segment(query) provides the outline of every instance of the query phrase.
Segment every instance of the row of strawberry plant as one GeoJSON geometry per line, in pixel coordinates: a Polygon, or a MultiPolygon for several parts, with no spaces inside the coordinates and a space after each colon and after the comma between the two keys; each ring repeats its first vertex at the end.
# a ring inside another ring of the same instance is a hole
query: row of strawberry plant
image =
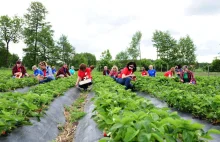
{"type": "Polygon", "coordinates": [[[173,107],[185,112],[189,112],[193,114],[194,117],[197,117],[202,119],[206,119],[210,121],[215,124],[220,122],[220,92],[219,83],[220,79],[218,78],[212,78],[206,79],[205,76],[203,80],[200,76],[198,85],[183,84],[175,81],[175,79],[160,77],[154,78],[142,77],[138,77],[137,81],[135,83],[135,87],[140,91],[146,92],[157,97],[158,98],[167,102],[170,107],[173,107]]]}
{"type": "Polygon", "coordinates": [[[42,84],[32,88],[28,93],[24,94],[10,92],[8,93],[0,93],[0,129],[1,135],[4,135],[11,131],[15,128],[22,125],[29,124],[29,118],[32,117],[37,117],[40,121],[40,116],[42,116],[50,103],[52,102],[54,98],[59,96],[63,94],[67,89],[74,86],[74,83],[76,79],[75,77],[69,77],[67,78],[61,79],[44,84],[42,84]]]}
{"type": "Polygon", "coordinates": [[[193,141],[203,141],[211,138],[210,133],[219,133],[219,131],[211,129],[207,132],[202,131],[203,125],[197,123],[193,123],[188,120],[181,119],[176,112],[171,112],[166,108],[160,109],[153,106],[150,101],[144,98],[138,96],[134,93],[125,90],[124,87],[116,83],[109,77],[104,77],[101,75],[94,75],[93,79],[94,83],[93,89],[95,92],[95,96],[93,99],[95,107],[94,111],[96,112],[93,118],[97,123],[99,128],[105,130],[104,136],[109,136],[100,140],[100,142],[104,142],[108,141],[113,142],[123,141],[127,142],[132,141],[146,142],[150,141],[155,142],[157,141],[162,142],[167,141],[165,142],[186,141],[184,142],[193,141]]]}
{"type": "Polygon", "coordinates": [[[17,79],[11,78],[9,79],[0,79],[0,92],[5,92],[16,89],[17,88],[21,88],[27,86],[31,86],[35,85],[39,83],[37,79],[35,78],[25,78],[17,79]]]}

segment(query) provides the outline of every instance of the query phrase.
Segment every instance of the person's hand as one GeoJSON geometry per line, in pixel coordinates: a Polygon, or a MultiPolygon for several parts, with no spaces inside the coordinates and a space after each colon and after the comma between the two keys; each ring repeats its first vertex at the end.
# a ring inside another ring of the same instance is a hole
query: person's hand
{"type": "Polygon", "coordinates": [[[181,78],[181,82],[185,82],[182,80],[181,78]]]}
{"type": "Polygon", "coordinates": [[[77,84],[76,82],[75,87],[78,87],[78,83],[77,84]]]}

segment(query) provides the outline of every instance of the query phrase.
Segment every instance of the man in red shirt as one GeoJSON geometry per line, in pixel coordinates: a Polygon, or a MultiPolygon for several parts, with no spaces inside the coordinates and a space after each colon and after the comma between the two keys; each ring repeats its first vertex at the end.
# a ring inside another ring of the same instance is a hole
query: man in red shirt
{"type": "Polygon", "coordinates": [[[117,82],[121,84],[126,86],[125,90],[126,88],[126,90],[128,89],[132,89],[134,92],[134,87],[131,83],[130,84],[131,80],[135,80],[136,79],[136,75],[135,77],[134,73],[136,70],[136,64],[133,62],[129,62],[127,65],[122,71],[119,76],[120,77],[116,79],[117,82]]]}
{"type": "Polygon", "coordinates": [[[78,76],[75,86],[80,88],[84,90],[90,90],[91,88],[92,82],[92,78],[90,70],[86,65],[82,63],[79,67],[78,74],[78,76]]]}
{"type": "Polygon", "coordinates": [[[25,67],[22,65],[21,61],[17,61],[15,66],[13,67],[12,72],[13,77],[18,78],[24,77],[25,76],[29,76],[26,71],[25,67]]]}

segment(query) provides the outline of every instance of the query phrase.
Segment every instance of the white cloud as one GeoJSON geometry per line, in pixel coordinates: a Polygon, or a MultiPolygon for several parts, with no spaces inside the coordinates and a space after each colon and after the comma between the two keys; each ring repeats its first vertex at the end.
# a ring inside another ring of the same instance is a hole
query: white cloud
{"type": "MultiPolygon", "coordinates": [[[[190,10],[186,11],[192,6],[192,0],[168,0],[164,1],[158,0],[151,1],[143,0],[130,1],[124,0],[113,0],[109,1],[103,0],[83,0],[79,1],[75,0],[65,0],[61,1],[47,0],[38,0],[43,3],[49,12],[47,19],[52,25],[55,32],[54,39],[58,39],[61,34],[67,35],[70,41],[76,48],[76,52],[89,52],[94,53],[98,59],[102,51],[109,48],[114,58],[118,52],[125,49],[129,44],[134,33],[139,30],[141,31],[143,35],[141,44],[142,56],[145,58],[156,59],[156,50],[152,45],[151,40],[153,33],[156,29],[165,31],[169,30],[174,37],[178,39],[182,36],[189,34],[194,41],[197,47],[197,60],[201,62],[205,61],[210,63],[216,55],[219,50],[220,53],[220,46],[218,46],[218,42],[220,30],[219,28],[220,22],[218,13],[213,16],[207,15],[190,15],[190,10]],[[209,48],[209,42],[215,48],[211,49],[216,51],[216,53],[206,49],[209,48]]],[[[15,14],[22,16],[26,11],[30,3],[30,0],[15,1],[13,0],[9,0],[5,1],[1,1],[0,10],[1,15],[7,14],[11,16],[15,14]],[[6,5],[10,5],[9,9],[6,5]]],[[[10,51],[18,54],[22,58],[22,49],[26,46],[21,42],[18,44],[10,44],[10,51]]],[[[199,7],[201,11],[203,7],[199,7]]]]}

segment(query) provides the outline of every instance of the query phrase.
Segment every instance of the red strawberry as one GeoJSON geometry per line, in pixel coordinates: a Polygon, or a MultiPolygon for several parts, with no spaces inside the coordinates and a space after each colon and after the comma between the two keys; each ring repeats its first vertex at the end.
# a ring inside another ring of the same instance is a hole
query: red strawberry
{"type": "Polygon", "coordinates": [[[5,135],[6,133],[6,131],[2,131],[2,133],[0,134],[5,135]]]}
{"type": "Polygon", "coordinates": [[[103,136],[106,137],[107,137],[107,132],[106,134],[105,130],[103,136]]]}

